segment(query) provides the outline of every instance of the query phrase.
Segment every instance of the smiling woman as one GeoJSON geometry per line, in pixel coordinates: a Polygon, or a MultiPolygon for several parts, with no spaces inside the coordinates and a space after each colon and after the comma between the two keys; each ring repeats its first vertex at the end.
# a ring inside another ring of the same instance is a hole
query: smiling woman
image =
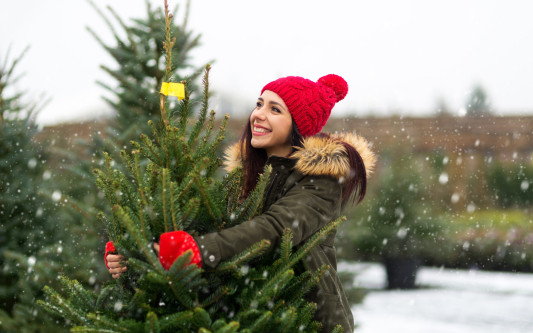
{"type": "MultiPolygon", "coordinates": [[[[375,158],[364,139],[350,133],[331,136],[320,132],[327,121],[334,105],[346,96],[348,89],[346,81],[339,76],[331,74],[321,78],[316,82],[300,77],[284,77],[269,83],[263,87],[255,108],[251,113],[240,140],[227,150],[225,165],[228,172],[242,167],[244,174],[244,185],[242,197],[246,198],[257,185],[258,178],[266,165],[272,165],[270,185],[266,188],[262,215],[242,224],[218,233],[210,234],[198,240],[204,256],[212,252],[215,260],[205,263],[210,267],[215,267],[219,261],[232,256],[245,244],[251,244],[259,239],[267,238],[275,245],[279,245],[281,235],[287,227],[295,234],[293,245],[297,247],[323,227],[339,216],[350,198],[360,203],[365,194],[367,177],[374,165],[375,158]]],[[[353,332],[353,318],[350,307],[336,272],[335,231],[322,244],[312,249],[301,267],[302,271],[314,272],[324,265],[330,268],[316,287],[309,294],[307,300],[318,304],[315,319],[323,324],[323,332],[329,332],[337,325],[341,325],[345,332],[353,332]]]]}

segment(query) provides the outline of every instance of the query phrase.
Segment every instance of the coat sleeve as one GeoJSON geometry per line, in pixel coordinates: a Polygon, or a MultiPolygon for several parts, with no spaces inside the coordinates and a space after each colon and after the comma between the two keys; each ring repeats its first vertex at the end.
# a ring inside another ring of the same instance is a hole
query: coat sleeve
{"type": "Polygon", "coordinates": [[[286,194],[271,205],[267,211],[256,217],[239,225],[217,232],[204,235],[195,238],[202,256],[203,264],[214,269],[220,262],[229,259],[247,249],[254,244],[264,239],[269,240],[274,248],[278,246],[285,229],[290,228],[293,232],[293,245],[295,246],[303,242],[335,218],[340,215],[340,210],[342,191],[341,186],[337,180],[331,177],[319,176],[314,177],[306,176],[288,190],[286,194]]]}

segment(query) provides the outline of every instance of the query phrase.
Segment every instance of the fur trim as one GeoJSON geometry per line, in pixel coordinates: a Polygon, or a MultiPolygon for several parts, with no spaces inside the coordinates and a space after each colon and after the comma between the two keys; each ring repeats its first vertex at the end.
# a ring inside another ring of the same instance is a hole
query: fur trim
{"type": "Polygon", "coordinates": [[[228,147],[225,151],[225,155],[223,165],[226,172],[230,173],[238,168],[242,167],[243,162],[241,146],[241,141],[233,144],[228,147]]]}
{"type": "Polygon", "coordinates": [[[292,156],[297,159],[295,168],[304,174],[313,175],[328,175],[337,178],[345,177],[348,173],[350,169],[348,158],[347,160],[344,146],[334,138],[307,137],[303,143],[303,147],[298,149],[292,156]]]}
{"type": "MultiPolygon", "coordinates": [[[[325,175],[332,176],[338,179],[342,177],[348,177],[350,171],[349,162],[346,156],[345,149],[341,142],[342,141],[352,145],[358,152],[363,160],[368,177],[372,173],[376,162],[376,157],[372,151],[370,145],[366,139],[354,133],[341,133],[339,134],[332,134],[330,138],[315,136],[311,136],[304,139],[302,148],[297,148],[298,150],[290,157],[298,160],[295,166],[296,169],[304,174],[313,175],[325,175]]],[[[242,166],[243,160],[240,141],[226,148],[225,155],[224,168],[228,173],[242,166]]]]}
{"type": "Polygon", "coordinates": [[[372,149],[370,144],[364,137],[360,136],[355,133],[340,133],[332,136],[353,146],[360,155],[364,163],[367,176],[368,178],[373,172],[376,164],[377,158],[372,149]]]}

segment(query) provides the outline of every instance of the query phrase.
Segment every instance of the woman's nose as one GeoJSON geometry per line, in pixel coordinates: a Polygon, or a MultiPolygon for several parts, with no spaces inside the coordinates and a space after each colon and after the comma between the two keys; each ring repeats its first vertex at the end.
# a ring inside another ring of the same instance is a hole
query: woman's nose
{"type": "Polygon", "coordinates": [[[263,120],[265,119],[265,116],[264,107],[257,107],[252,113],[252,118],[257,118],[263,120]]]}

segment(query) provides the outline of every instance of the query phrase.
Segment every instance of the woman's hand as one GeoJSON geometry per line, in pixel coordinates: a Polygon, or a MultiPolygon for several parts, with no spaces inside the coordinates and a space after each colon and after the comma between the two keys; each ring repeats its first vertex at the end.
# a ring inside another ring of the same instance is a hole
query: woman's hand
{"type": "MultiPolygon", "coordinates": [[[[114,279],[118,278],[121,274],[127,270],[127,267],[123,265],[123,263],[124,257],[121,255],[108,253],[106,257],[105,258],[109,273],[111,274],[114,279]]],[[[154,249],[158,255],[159,257],[159,252],[160,248],[158,243],[154,243],[153,245],[154,249]]],[[[114,246],[112,250],[114,251],[114,246]]]]}
{"type": "Polygon", "coordinates": [[[114,279],[117,279],[121,274],[127,270],[127,267],[122,264],[124,258],[122,255],[112,254],[108,254],[106,257],[109,274],[110,273],[114,279]]]}
{"type": "MultiPolygon", "coordinates": [[[[127,270],[127,266],[124,266],[122,263],[124,259],[125,258],[121,255],[113,254],[107,254],[106,259],[106,261],[109,273],[111,274],[114,279],[118,278],[121,274],[127,270]]],[[[154,248],[158,255],[159,253],[159,244],[155,243],[153,244],[154,248]]]]}

